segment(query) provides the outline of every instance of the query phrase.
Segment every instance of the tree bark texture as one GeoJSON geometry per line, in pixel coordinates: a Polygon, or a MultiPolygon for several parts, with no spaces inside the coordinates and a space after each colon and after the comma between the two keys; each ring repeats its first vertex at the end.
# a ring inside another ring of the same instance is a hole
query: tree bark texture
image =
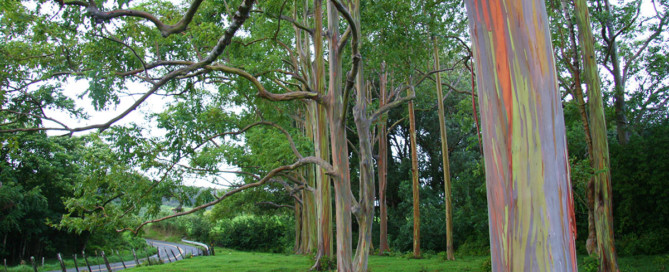
{"type": "MultiPolygon", "coordinates": [[[[445,210],[447,254],[447,260],[454,260],[453,237],[452,210],[452,198],[451,187],[450,166],[448,148],[447,133],[445,123],[445,111],[443,101],[444,99],[439,71],[435,74],[436,80],[436,85],[439,121],[441,144],[443,169],[445,198],[445,210]]],[[[434,49],[434,70],[437,71],[440,69],[439,60],[439,52],[436,37],[433,37],[434,49]]]]}
{"type": "MultiPolygon", "coordinates": [[[[581,119],[583,126],[586,144],[588,151],[588,157],[593,168],[593,153],[592,140],[590,132],[590,126],[584,98],[584,91],[582,87],[580,58],[577,40],[576,42],[575,26],[565,0],[561,0],[561,5],[568,24],[570,42],[573,50],[573,54],[569,59],[572,63],[572,67],[570,70],[574,83],[573,93],[581,119]]],[[[594,176],[588,180],[586,187],[586,196],[587,200],[586,204],[588,212],[588,236],[586,240],[586,249],[589,255],[597,254],[596,239],[597,241],[594,216],[594,176]]]]}
{"type": "MultiPolygon", "coordinates": [[[[378,159],[379,197],[380,215],[379,224],[380,232],[379,255],[383,255],[384,253],[389,251],[387,228],[388,219],[386,199],[387,177],[387,159],[388,161],[387,147],[388,143],[386,131],[386,119],[382,117],[377,126],[379,135],[378,152],[379,159],[378,159]]],[[[387,83],[387,73],[385,70],[385,63],[382,63],[380,80],[380,98],[379,107],[383,107],[386,103],[387,83]]]]}
{"type": "Polygon", "coordinates": [[[350,181],[349,164],[347,140],[345,123],[342,119],[345,109],[342,84],[342,67],[341,58],[338,51],[339,35],[339,15],[334,3],[328,1],[327,6],[327,10],[329,41],[329,88],[327,100],[328,102],[328,124],[330,128],[330,140],[332,156],[332,165],[337,176],[334,180],[335,200],[335,208],[337,259],[337,268],[339,272],[345,272],[352,271],[352,250],[351,211],[352,199],[350,181]]]}
{"type": "MultiPolygon", "coordinates": [[[[415,258],[419,258],[421,256],[420,247],[420,220],[419,197],[419,178],[418,165],[416,137],[416,129],[414,109],[414,102],[413,100],[409,102],[410,137],[412,168],[411,167],[412,175],[413,216],[413,254],[415,258]]],[[[415,91],[411,82],[410,83],[411,87],[408,89],[410,97],[415,95],[415,91]]]]}
{"type": "MultiPolygon", "coordinates": [[[[318,226],[318,243],[317,260],[324,256],[332,257],[332,235],[331,186],[330,179],[326,174],[326,169],[319,168],[317,175],[318,204],[317,211],[319,223],[318,226]]],[[[322,20],[323,22],[322,0],[314,0],[314,18],[315,22],[314,33],[315,63],[315,90],[321,95],[326,95],[325,84],[325,74],[322,29],[323,29],[322,20]]],[[[323,105],[319,104],[316,107],[315,139],[314,144],[316,155],[325,161],[329,161],[330,154],[328,144],[326,109],[323,105]]]]}
{"type": "Polygon", "coordinates": [[[584,79],[588,87],[588,92],[590,116],[590,133],[592,137],[592,159],[592,164],[595,172],[594,179],[594,216],[600,265],[600,271],[618,271],[614,242],[613,227],[611,175],[610,170],[606,123],[604,113],[603,101],[600,82],[594,49],[594,39],[592,33],[587,5],[585,0],[574,0],[575,10],[584,65],[584,79]]]}
{"type": "Polygon", "coordinates": [[[493,271],[576,271],[575,226],[563,112],[557,87],[555,66],[544,0],[466,0],[466,4],[476,63],[477,81],[482,119],[483,141],[485,160],[492,266],[493,271]]]}

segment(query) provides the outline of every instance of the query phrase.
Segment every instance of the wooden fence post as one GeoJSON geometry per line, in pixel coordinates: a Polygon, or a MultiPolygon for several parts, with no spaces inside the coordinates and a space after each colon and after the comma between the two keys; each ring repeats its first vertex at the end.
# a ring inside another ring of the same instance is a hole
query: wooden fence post
{"type": "Polygon", "coordinates": [[[91,267],[88,261],[84,251],[82,249],[82,255],[84,259],[89,272],[93,272],[92,271],[91,267]]]}
{"type": "Polygon", "coordinates": [[[210,242],[210,248],[211,254],[209,255],[214,256],[215,256],[215,253],[214,246],[213,242],[210,242]]]}
{"type": "Polygon", "coordinates": [[[45,258],[46,257],[42,257],[41,266],[43,267],[44,266],[45,258]]]}
{"type": "Polygon", "coordinates": [[[4,272],[5,272],[9,271],[7,269],[7,264],[6,259],[3,259],[4,267],[4,272]]]}
{"type": "Polygon", "coordinates": [[[38,272],[37,267],[37,263],[36,265],[35,259],[32,255],[30,258],[34,271],[34,272],[38,272]]]}
{"type": "Polygon", "coordinates": [[[133,247],[132,252],[132,253],[134,257],[136,264],[137,265],[139,265],[139,262],[135,251],[133,247]]]}
{"type": "Polygon", "coordinates": [[[158,247],[157,254],[158,262],[160,263],[164,263],[163,262],[160,255],[160,250],[158,247]]]}
{"type": "Polygon", "coordinates": [[[148,252],[145,252],[145,254],[147,257],[148,266],[149,265],[151,265],[150,256],[149,257],[148,252]]]}
{"type": "Polygon", "coordinates": [[[59,262],[61,267],[61,271],[64,272],[66,272],[67,269],[66,268],[64,262],[62,258],[61,253],[57,253],[57,258],[59,262]]]}
{"type": "Polygon", "coordinates": [[[118,250],[116,250],[117,257],[118,255],[124,268],[124,269],[128,269],[127,268],[124,262],[122,255],[121,256],[118,250]]]}
{"type": "Polygon", "coordinates": [[[108,261],[104,252],[103,250],[101,253],[102,256],[108,271],[108,272],[112,272],[111,266],[110,265],[108,261]]]}
{"type": "Polygon", "coordinates": [[[77,254],[73,254],[73,258],[76,272],[79,272],[77,260],[77,254]]]}

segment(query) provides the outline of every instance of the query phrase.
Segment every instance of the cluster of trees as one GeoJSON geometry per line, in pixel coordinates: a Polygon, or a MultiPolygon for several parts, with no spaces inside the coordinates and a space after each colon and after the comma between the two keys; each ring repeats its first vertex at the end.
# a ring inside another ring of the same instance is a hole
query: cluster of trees
{"type": "MultiPolygon", "coordinates": [[[[455,249],[464,245],[475,248],[489,244],[494,268],[574,270],[576,249],[586,244],[587,253],[599,254],[603,270],[616,271],[614,236],[662,241],[669,231],[664,224],[638,214],[636,208],[646,204],[659,214],[668,212],[645,196],[661,196],[668,158],[647,156],[658,146],[665,145],[669,100],[668,49],[662,34],[668,21],[666,1],[647,3],[636,1],[616,6],[604,1],[466,1],[465,5],[456,1],[253,1],[249,0],[173,2],[69,1],[3,2],[0,85],[2,154],[0,200],[4,254],[25,259],[25,247],[36,252],[61,244],[37,235],[43,231],[60,240],[98,232],[140,232],[145,225],[199,212],[213,206],[236,209],[249,204],[248,212],[290,206],[295,219],[295,252],[316,254],[315,269],[336,255],[339,271],[366,271],[368,255],[377,244],[379,253],[412,248],[415,257],[420,257],[421,249],[446,250],[448,259],[453,259],[455,249]],[[86,109],[107,110],[128,99],[133,102],[105,123],[75,127],[53,116],[54,111],[85,119],[86,109]],[[225,173],[238,174],[242,179],[219,193],[202,193],[184,186],[184,179],[222,180],[225,173]],[[148,127],[136,123],[116,124],[155,96],[167,96],[160,112],[147,114],[148,127]],[[159,213],[164,196],[195,207],[168,215],[159,213]],[[89,88],[76,99],[65,95],[68,80],[83,80],[89,88]],[[653,6],[654,14],[639,14],[641,4],[653,6]],[[641,167],[626,157],[632,153],[646,163],[641,167]],[[631,185],[643,179],[645,194],[631,185]],[[576,232],[589,234],[578,236],[588,242],[574,242],[576,232]],[[223,170],[222,163],[234,165],[238,170],[223,170]],[[241,192],[245,201],[230,206],[241,192]],[[94,130],[101,131],[78,137],[73,134],[94,130]],[[46,131],[65,133],[61,136],[47,136],[46,131]]],[[[659,246],[630,252],[657,253],[668,248],[659,246]]]]}

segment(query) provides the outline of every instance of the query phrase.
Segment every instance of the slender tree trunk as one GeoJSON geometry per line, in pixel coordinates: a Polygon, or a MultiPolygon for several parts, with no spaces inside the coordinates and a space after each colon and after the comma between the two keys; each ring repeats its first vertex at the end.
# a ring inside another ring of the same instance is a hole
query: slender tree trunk
{"type": "MultiPolygon", "coordinates": [[[[420,221],[419,198],[419,179],[416,138],[416,130],[414,108],[414,102],[412,99],[409,103],[410,138],[412,167],[412,181],[413,203],[413,254],[415,258],[420,258],[421,254],[420,249],[420,221]]],[[[409,95],[412,96],[416,94],[412,84],[409,90],[409,95]]]]}
{"type": "Polygon", "coordinates": [[[589,103],[592,141],[593,145],[593,165],[595,172],[594,178],[595,190],[594,216],[597,235],[597,245],[600,263],[600,271],[618,271],[614,242],[613,227],[611,178],[609,164],[609,155],[602,95],[594,48],[594,39],[592,33],[587,5],[585,0],[574,0],[575,9],[584,66],[584,78],[588,88],[589,103]]]}
{"type": "MultiPolygon", "coordinates": [[[[318,203],[317,207],[318,227],[318,242],[317,259],[315,268],[320,268],[320,260],[322,256],[332,257],[332,230],[331,193],[331,189],[330,180],[324,169],[320,168],[317,174],[317,197],[318,203]]],[[[322,31],[323,27],[322,22],[323,21],[322,0],[314,0],[314,15],[315,25],[314,29],[315,69],[315,89],[320,95],[325,95],[325,74],[322,31]]],[[[322,160],[329,161],[330,154],[328,146],[326,115],[326,108],[319,103],[316,107],[315,139],[314,144],[315,152],[322,160]]]]}
{"type": "MultiPolygon", "coordinates": [[[[592,138],[590,132],[590,126],[586,109],[586,104],[584,97],[582,86],[578,45],[576,41],[574,25],[571,14],[567,11],[567,5],[564,0],[561,3],[566,18],[568,18],[569,36],[574,56],[569,60],[573,61],[571,73],[574,81],[574,86],[573,93],[576,100],[577,106],[583,126],[586,143],[588,150],[588,156],[591,165],[594,169],[592,138]]],[[[595,221],[594,218],[594,177],[590,177],[586,186],[586,192],[588,216],[588,237],[586,241],[586,249],[589,254],[597,254],[595,221]]]]}
{"type": "Polygon", "coordinates": [[[359,69],[356,84],[357,95],[356,104],[353,111],[355,121],[358,134],[360,159],[359,165],[360,173],[359,210],[356,214],[356,218],[359,226],[359,237],[354,260],[355,270],[360,272],[367,271],[369,251],[372,244],[372,226],[374,211],[374,206],[373,202],[375,198],[373,158],[372,153],[372,149],[371,122],[368,120],[366,107],[368,103],[366,96],[367,88],[364,87],[362,69],[359,69]]]}
{"type": "MultiPolygon", "coordinates": [[[[452,198],[451,187],[450,166],[448,150],[447,133],[445,123],[445,111],[443,101],[443,95],[440,75],[437,71],[436,76],[436,85],[438,108],[441,143],[444,183],[445,199],[446,228],[447,248],[447,260],[454,260],[453,239],[452,210],[452,198]]],[[[433,37],[434,51],[434,70],[439,70],[439,54],[436,37],[433,37]]]]}
{"type": "MultiPolygon", "coordinates": [[[[388,157],[387,152],[387,148],[388,142],[386,132],[386,119],[382,118],[378,123],[379,143],[378,173],[379,183],[380,228],[380,232],[379,255],[381,255],[389,250],[387,231],[387,220],[388,220],[386,199],[387,177],[387,161],[388,157]]],[[[387,74],[385,70],[385,63],[382,63],[380,81],[380,100],[379,107],[383,107],[386,103],[387,83],[387,74]]]]}
{"type": "Polygon", "coordinates": [[[478,78],[484,147],[492,264],[493,271],[576,271],[575,226],[563,113],[557,87],[555,67],[544,1],[538,0],[465,0],[467,9],[478,78]]]}
{"type": "Polygon", "coordinates": [[[332,160],[332,165],[337,176],[334,180],[335,200],[337,260],[337,269],[341,272],[345,272],[352,271],[352,246],[351,215],[352,193],[351,194],[348,152],[347,140],[345,123],[342,117],[345,110],[343,92],[341,84],[342,78],[342,66],[341,59],[338,52],[339,34],[339,15],[337,10],[332,2],[328,2],[327,6],[329,41],[329,88],[327,100],[328,104],[328,122],[330,129],[332,160]]]}

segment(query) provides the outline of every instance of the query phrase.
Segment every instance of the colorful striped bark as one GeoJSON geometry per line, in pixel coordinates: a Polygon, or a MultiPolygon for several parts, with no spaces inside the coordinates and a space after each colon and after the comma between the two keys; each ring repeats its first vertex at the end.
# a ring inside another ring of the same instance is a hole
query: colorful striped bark
{"type": "Polygon", "coordinates": [[[592,138],[592,164],[595,171],[594,180],[594,214],[597,243],[597,250],[599,254],[600,266],[600,271],[618,271],[614,242],[613,227],[611,175],[610,170],[606,123],[604,114],[603,101],[594,48],[594,39],[592,33],[587,5],[585,0],[575,0],[574,5],[584,66],[584,80],[588,87],[588,92],[590,116],[590,134],[592,138]]]}
{"type": "MultiPolygon", "coordinates": [[[[318,193],[317,214],[319,223],[318,226],[318,240],[317,263],[320,267],[320,258],[324,256],[332,257],[332,233],[331,188],[330,179],[326,174],[326,170],[320,167],[317,176],[317,187],[318,193]]],[[[322,22],[323,18],[322,4],[322,0],[314,0],[314,19],[315,23],[313,40],[315,53],[315,73],[314,80],[317,92],[322,95],[326,95],[325,84],[325,74],[322,30],[323,28],[322,22]]],[[[316,107],[316,117],[314,146],[315,152],[320,158],[326,161],[330,160],[330,155],[328,143],[326,111],[325,106],[318,104],[316,107]]]]}
{"type": "Polygon", "coordinates": [[[557,87],[555,68],[544,1],[538,0],[465,0],[475,56],[481,114],[485,162],[492,264],[493,271],[576,271],[575,228],[563,113],[557,87]]]}
{"type": "Polygon", "coordinates": [[[327,1],[328,30],[329,36],[329,88],[327,102],[328,123],[330,128],[330,141],[332,156],[332,165],[336,174],[334,178],[335,204],[335,214],[337,257],[337,271],[342,272],[352,271],[352,232],[351,228],[352,220],[352,197],[350,180],[347,138],[345,123],[342,119],[346,106],[344,102],[342,83],[342,64],[338,49],[340,39],[338,30],[339,26],[339,15],[334,3],[327,1]]]}

